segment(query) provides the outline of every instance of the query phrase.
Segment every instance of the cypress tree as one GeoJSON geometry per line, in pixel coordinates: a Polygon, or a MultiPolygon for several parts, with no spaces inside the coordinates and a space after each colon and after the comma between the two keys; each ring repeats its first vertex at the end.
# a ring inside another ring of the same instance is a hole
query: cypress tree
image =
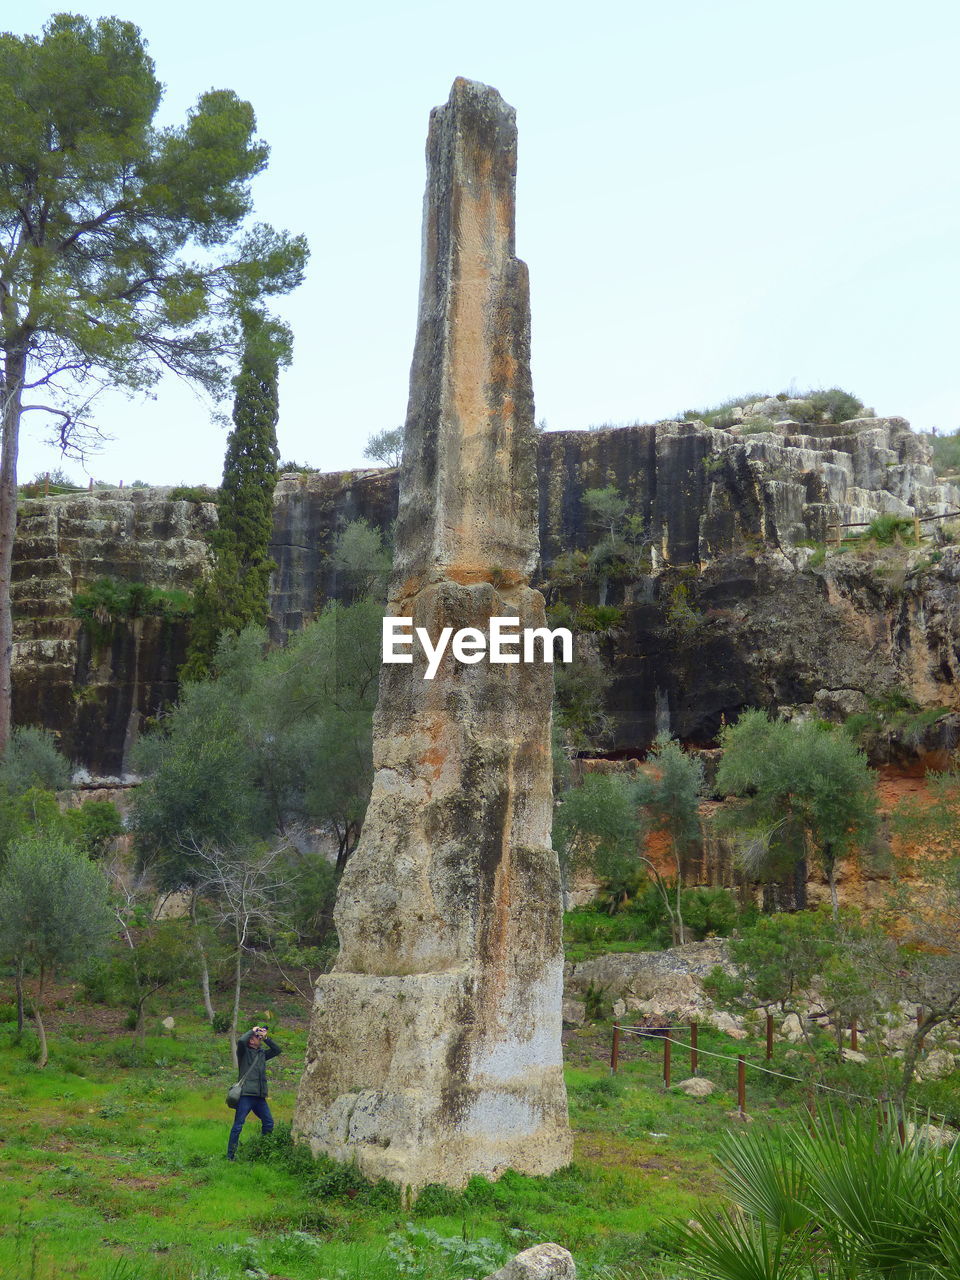
{"type": "Polygon", "coordinates": [[[272,527],[273,500],[279,457],[276,434],[278,415],[278,371],[285,334],[278,327],[246,321],[244,353],[235,383],[233,429],[228,436],[222,483],[218,499],[218,527],[210,540],[214,555],[214,571],[197,592],[190,650],[181,677],[196,680],[209,674],[220,637],[227,632],[238,633],[248,624],[267,624],[269,578],[274,565],[268,553],[272,527]]]}

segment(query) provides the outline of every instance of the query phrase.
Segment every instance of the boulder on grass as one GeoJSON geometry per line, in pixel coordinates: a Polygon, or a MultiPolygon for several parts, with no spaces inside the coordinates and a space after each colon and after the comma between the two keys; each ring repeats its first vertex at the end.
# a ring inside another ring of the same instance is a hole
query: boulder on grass
{"type": "Polygon", "coordinates": [[[576,1270],[572,1255],[565,1249],[554,1243],[542,1243],[526,1250],[516,1256],[502,1268],[485,1278],[487,1280],[576,1280],[576,1270]]]}
{"type": "Polygon", "coordinates": [[[955,1055],[944,1049],[938,1049],[930,1052],[918,1065],[917,1074],[920,1079],[927,1080],[935,1080],[942,1079],[952,1074],[957,1066],[957,1059],[955,1055]]]}
{"type": "Polygon", "coordinates": [[[711,1081],[702,1077],[694,1076],[679,1082],[675,1087],[689,1096],[703,1098],[710,1096],[715,1091],[717,1086],[711,1081]]]}

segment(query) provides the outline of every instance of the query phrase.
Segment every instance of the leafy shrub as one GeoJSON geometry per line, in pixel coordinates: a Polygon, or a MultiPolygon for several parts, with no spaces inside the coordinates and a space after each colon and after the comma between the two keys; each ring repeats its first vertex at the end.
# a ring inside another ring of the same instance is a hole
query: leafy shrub
{"type": "Polygon", "coordinates": [[[585,1016],[588,1021],[600,1021],[607,1017],[611,1007],[610,1001],[605,988],[596,986],[590,981],[584,994],[585,1016]]]}
{"type": "Polygon", "coordinates": [[[836,425],[862,415],[864,403],[856,396],[837,387],[809,392],[803,397],[810,401],[814,413],[820,420],[836,425]]]}
{"type": "Polygon", "coordinates": [[[911,519],[890,514],[883,514],[876,517],[869,525],[864,536],[867,540],[871,540],[878,545],[891,545],[896,542],[908,539],[913,542],[914,526],[911,519]]]}
{"type": "Polygon", "coordinates": [[[110,1006],[121,1003],[121,998],[118,992],[115,969],[109,960],[99,957],[87,959],[79,973],[79,981],[83,999],[89,1003],[110,1006]]]}
{"type": "Polygon", "coordinates": [[[488,1238],[467,1239],[463,1236],[445,1237],[434,1231],[409,1225],[404,1232],[393,1232],[388,1238],[386,1254],[397,1267],[398,1274],[417,1276],[427,1274],[437,1274],[437,1268],[433,1264],[439,1263],[443,1274],[451,1274],[449,1268],[455,1268],[455,1274],[483,1275],[496,1270],[506,1261],[507,1251],[504,1246],[488,1238]]]}
{"type": "Polygon", "coordinates": [[[185,501],[199,503],[216,503],[219,496],[219,489],[204,485],[185,485],[172,487],[169,495],[170,501],[185,501]]]}
{"type": "Polygon", "coordinates": [[[31,727],[19,727],[14,730],[0,763],[0,791],[9,796],[20,796],[32,789],[54,792],[66,788],[70,782],[70,766],[68,760],[59,752],[54,735],[48,730],[31,727]]]}
{"type": "Polygon", "coordinates": [[[708,426],[718,429],[726,429],[738,422],[738,417],[733,411],[744,406],[766,398],[765,393],[751,393],[727,400],[715,406],[696,410],[690,409],[682,411],[677,417],[682,421],[701,420],[708,426]]]}
{"type": "Polygon", "coordinates": [[[604,1109],[608,1108],[622,1097],[624,1092],[624,1081],[616,1076],[610,1075],[586,1083],[571,1089],[571,1100],[585,1107],[604,1109]]]}
{"type": "Polygon", "coordinates": [[[870,699],[868,711],[851,715],[844,721],[843,728],[860,745],[866,749],[873,748],[882,736],[899,738],[914,748],[920,744],[927,729],[950,712],[950,708],[945,706],[922,709],[913,697],[901,689],[894,687],[878,697],[870,699]]]}
{"type": "Polygon", "coordinates": [[[960,471],[960,428],[947,435],[925,436],[932,449],[932,464],[937,475],[953,474],[960,471]]]}
{"type": "Polygon", "coordinates": [[[111,1056],[118,1066],[129,1069],[141,1068],[147,1065],[148,1060],[145,1048],[136,1042],[122,1042],[111,1051],[111,1056]]]}
{"type": "Polygon", "coordinates": [[[623,618],[623,611],[615,606],[600,605],[596,606],[582,604],[578,606],[573,616],[573,623],[576,628],[582,631],[596,633],[606,633],[621,625],[623,618]]]}
{"type": "Polygon", "coordinates": [[[93,582],[89,588],[75,595],[72,602],[72,615],[84,621],[96,639],[102,642],[108,638],[117,622],[148,616],[176,619],[191,616],[195,604],[191,593],[179,589],[168,590],[150,587],[139,582],[123,582],[107,577],[101,577],[93,582]]]}
{"type": "Polygon", "coordinates": [[[345,1198],[368,1206],[394,1210],[400,1208],[400,1189],[384,1180],[373,1183],[362,1174],[355,1163],[340,1163],[323,1153],[314,1158],[308,1145],[294,1142],[290,1125],[280,1122],[269,1136],[258,1134],[239,1149],[239,1160],[262,1162],[281,1166],[304,1184],[307,1195],[312,1198],[325,1199],[345,1198]]]}
{"type": "Polygon", "coordinates": [[[90,857],[97,858],[103,857],[114,839],[123,834],[124,829],[122,819],[116,806],[110,801],[89,800],[78,807],[67,810],[64,816],[65,826],[75,844],[90,857]]]}
{"type": "Polygon", "coordinates": [[[683,920],[687,932],[692,933],[697,941],[709,936],[728,937],[738,923],[739,912],[732,894],[727,889],[702,887],[682,891],[681,898],[683,920]]]}
{"type": "Polygon", "coordinates": [[[212,1022],[212,1029],[215,1034],[224,1034],[230,1030],[232,1022],[230,1015],[225,1013],[215,1013],[212,1022]]]}

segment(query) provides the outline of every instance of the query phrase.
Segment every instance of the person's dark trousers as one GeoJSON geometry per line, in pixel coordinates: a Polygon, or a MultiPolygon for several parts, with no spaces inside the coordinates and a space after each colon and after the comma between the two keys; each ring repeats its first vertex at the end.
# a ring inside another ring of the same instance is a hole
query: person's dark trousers
{"type": "Polygon", "coordinates": [[[256,1095],[241,1095],[236,1109],[235,1120],[229,1135],[227,1155],[229,1159],[234,1159],[243,1125],[249,1113],[253,1112],[261,1121],[263,1135],[271,1133],[274,1127],[274,1121],[266,1099],[256,1095]]]}

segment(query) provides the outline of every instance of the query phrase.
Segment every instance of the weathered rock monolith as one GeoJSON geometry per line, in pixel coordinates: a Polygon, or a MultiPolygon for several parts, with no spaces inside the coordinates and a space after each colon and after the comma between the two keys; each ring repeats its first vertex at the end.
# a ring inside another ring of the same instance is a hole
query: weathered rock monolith
{"type": "MultiPolygon", "coordinates": [[[[507,1168],[546,1174],[570,1160],[570,1141],[560,1047],[562,983],[561,900],[557,859],[550,846],[552,799],[550,732],[553,669],[541,661],[508,665],[458,662],[449,649],[431,681],[422,648],[414,643],[412,665],[384,665],[374,728],[374,786],[361,841],[342,879],[335,914],[341,949],[333,972],[320,978],[293,1128],[315,1151],[358,1162],[364,1173],[414,1188],[433,1182],[462,1187],[475,1173],[495,1178],[507,1168]]],[[[538,551],[527,271],[514,255],[515,118],[496,90],[458,78],[447,103],[431,114],[418,332],[412,368],[390,612],[426,629],[435,644],[442,629],[473,627],[486,634],[494,616],[517,618],[521,628],[545,627],[543,598],[527,584],[538,551]]]]}

